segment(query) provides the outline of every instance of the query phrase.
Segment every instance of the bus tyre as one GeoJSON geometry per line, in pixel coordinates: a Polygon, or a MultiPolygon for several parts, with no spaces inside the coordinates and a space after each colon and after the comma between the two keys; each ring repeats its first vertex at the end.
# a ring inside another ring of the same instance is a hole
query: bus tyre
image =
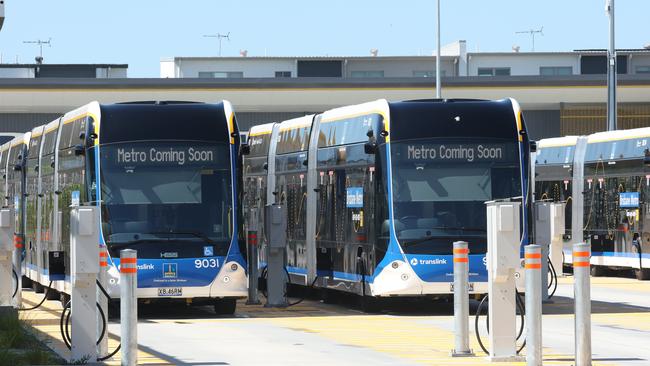
{"type": "Polygon", "coordinates": [[[635,275],[637,280],[641,281],[650,280],[650,269],[635,269],[635,275]]]}
{"type": "Polygon", "coordinates": [[[596,277],[602,277],[606,275],[607,273],[607,271],[605,267],[601,266],[592,265],[590,269],[591,276],[596,277]]]}
{"type": "Polygon", "coordinates": [[[23,289],[27,289],[32,288],[32,280],[26,276],[22,276],[22,287],[23,289]]]}
{"type": "Polygon", "coordinates": [[[35,281],[32,281],[32,288],[35,293],[39,293],[40,294],[44,292],[44,286],[39,283],[35,281]]]}
{"type": "Polygon", "coordinates": [[[325,288],[322,288],[320,292],[320,297],[324,304],[338,304],[338,297],[335,291],[330,290],[325,288]]]}
{"type": "Polygon", "coordinates": [[[221,315],[231,315],[235,314],[237,301],[233,298],[225,298],[221,299],[218,299],[215,301],[214,308],[216,314],[221,315]]]}

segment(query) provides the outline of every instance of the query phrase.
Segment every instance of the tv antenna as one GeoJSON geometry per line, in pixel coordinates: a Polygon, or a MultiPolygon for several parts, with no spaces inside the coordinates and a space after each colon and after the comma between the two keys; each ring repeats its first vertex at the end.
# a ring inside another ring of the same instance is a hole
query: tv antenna
{"type": "Polygon", "coordinates": [[[36,63],[41,64],[43,63],[43,46],[46,45],[51,48],[51,37],[46,41],[40,39],[33,41],[23,41],[23,43],[28,44],[35,44],[39,46],[39,56],[35,58],[36,62],[36,63]]]}
{"type": "Polygon", "coordinates": [[[226,33],[228,34],[222,34],[220,33],[208,35],[203,35],[203,37],[212,38],[218,38],[219,44],[219,54],[217,55],[221,56],[222,54],[222,40],[224,39],[230,40],[229,35],[230,37],[230,32],[226,33]]]}
{"type": "Polygon", "coordinates": [[[524,31],[518,31],[514,33],[519,34],[528,34],[531,36],[532,44],[532,52],[536,51],[535,50],[535,35],[537,34],[544,35],[543,32],[543,25],[539,30],[532,29],[524,31]]]}

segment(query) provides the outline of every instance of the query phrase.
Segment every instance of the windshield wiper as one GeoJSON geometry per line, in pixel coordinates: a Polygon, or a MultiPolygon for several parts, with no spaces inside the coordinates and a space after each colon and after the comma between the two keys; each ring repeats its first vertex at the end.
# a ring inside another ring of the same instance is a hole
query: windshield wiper
{"type": "Polygon", "coordinates": [[[108,241],[107,245],[112,249],[118,249],[130,246],[135,244],[139,244],[147,242],[158,242],[161,240],[159,239],[133,239],[135,240],[126,241],[122,241],[116,242],[108,241]]]}
{"type": "Polygon", "coordinates": [[[177,235],[191,235],[195,237],[199,238],[207,242],[212,244],[217,243],[212,239],[211,239],[201,232],[188,230],[189,231],[180,231],[168,230],[170,231],[152,232],[151,232],[147,234],[160,235],[164,235],[168,234],[177,235]]]}
{"type": "Polygon", "coordinates": [[[475,227],[456,227],[444,226],[440,226],[438,227],[434,227],[430,229],[443,230],[454,230],[471,231],[482,232],[486,232],[486,229],[475,227]]]}

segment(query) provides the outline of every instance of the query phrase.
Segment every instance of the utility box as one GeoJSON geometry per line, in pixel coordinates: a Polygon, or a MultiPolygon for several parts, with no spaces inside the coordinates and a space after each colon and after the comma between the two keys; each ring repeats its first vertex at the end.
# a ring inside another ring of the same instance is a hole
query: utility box
{"type": "Polygon", "coordinates": [[[286,246],[287,237],[286,233],[287,225],[287,210],[286,206],[278,204],[265,206],[265,215],[267,239],[268,244],[271,248],[284,249],[286,246]]]}
{"type": "Polygon", "coordinates": [[[488,214],[488,267],[492,281],[503,282],[507,280],[512,274],[514,270],[520,267],[520,212],[520,203],[516,202],[507,202],[509,203],[488,204],[487,208],[488,214]]]}
{"type": "Polygon", "coordinates": [[[287,228],[287,211],[286,206],[278,204],[273,204],[265,206],[265,230],[267,237],[267,285],[268,293],[266,307],[284,307],[289,306],[286,297],[286,284],[288,279],[286,276],[286,250],[287,236],[286,232],[287,228]]]}
{"type": "Polygon", "coordinates": [[[98,234],[97,229],[99,220],[97,207],[93,206],[80,206],[78,207],[73,207],[71,213],[71,221],[70,225],[71,233],[71,274],[74,279],[86,275],[96,275],[99,271],[99,253],[98,234]]]}

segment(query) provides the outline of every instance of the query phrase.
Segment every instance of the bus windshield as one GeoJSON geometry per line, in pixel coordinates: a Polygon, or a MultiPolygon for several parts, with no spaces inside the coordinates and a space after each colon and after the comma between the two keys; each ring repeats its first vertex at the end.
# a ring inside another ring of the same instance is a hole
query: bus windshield
{"type": "Polygon", "coordinates": [[[100,151],[101,191],[103,230],[104,237],[109,244],[122,247],[132,244],[166,241],[185,244],[193,242],[211,244],[217,253],[227,249],[232,233],[232,201],[229,147],[225,144],[213,144],[190,142],[151,142],[119,143],[101,146],[100,151]]]}
{"type": "Polygon", "coordinates": [[[444,139],[417,139],[391,143],[393,214],[397,238],[405,253],[418,254],[449,254],[454,240],[465,240],[469,242],[471,252],[477,254],[486,252],[486,208],[484,201],[521,196],[521,182],[517,142],[483,139],[479,141],[444,139]]]}

